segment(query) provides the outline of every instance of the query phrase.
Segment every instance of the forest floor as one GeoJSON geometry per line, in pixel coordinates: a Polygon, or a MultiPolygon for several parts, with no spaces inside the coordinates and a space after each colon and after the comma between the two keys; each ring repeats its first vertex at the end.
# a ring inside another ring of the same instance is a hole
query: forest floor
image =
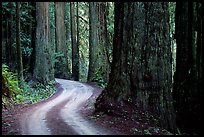
{"type": "MultiPolygon", "coordinates": [[[[144,113],[139,111],[133,114],[130,113],[126,115],[118,117],[119,116],[112,116],[99,112],[94,112],[94,103],[99,95],[103,89],[98,88],[95,84],[91,83],[87,84],[78,82],[73,82],[69,81],[70,83],[65,89],[71,91],[63,93],[63,90],[58,88],[59,89],[52,97],[45,101],[36,104],[30,105],[16,105],[13,107],[9,107],[6,109],[2,109],[2,134],[5,135],[38,134],[68,135],[87,134],[92,134],[129,135],[171,135],[171,133],[166,130],[159,127],[156,122],[151,121],[146,118],[144,113]],[[78,87],[78,90],[74,90],[74,87],[78,87]],[[45,127],[46,124],[49,128],[45,127]]],[[[61,81],[60,80],[60,84],[66,84],[61,81]]]]}

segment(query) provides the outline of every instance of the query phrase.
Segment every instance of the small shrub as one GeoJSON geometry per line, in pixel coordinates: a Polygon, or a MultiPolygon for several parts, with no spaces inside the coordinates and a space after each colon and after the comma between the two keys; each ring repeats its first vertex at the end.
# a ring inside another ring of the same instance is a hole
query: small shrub
{"type": "Polygon", "coordinates": [[[105,88],[107,85],[106,81],[105,83],[99,71],[98,70],[95,74],[94,78],[93,79],[96,83],[97,81],[98,86],[101,88],[105,88]]]}

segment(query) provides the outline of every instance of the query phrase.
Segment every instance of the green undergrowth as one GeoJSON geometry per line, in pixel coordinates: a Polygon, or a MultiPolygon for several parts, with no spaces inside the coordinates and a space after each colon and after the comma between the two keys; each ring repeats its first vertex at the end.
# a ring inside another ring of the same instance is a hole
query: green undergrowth
{"type": "Polygon", "coordinates": [[[2,94],[2,107],[4,107],[8,105],[10,106],[14,102],[15,98],[16,95],[21,93],[22,91],[23,90],[19,88],[18,80],[16,75],[13,72],[9,71],[9,69],[7,65],[3,64],[2,65],[2,92],[1,90],[2,94]]]}
{"type": "Polygon", "coordinates": [[[22,85],[23,85],[21,94],[16,95],[16,103],[19,104],[24,104],[22,103],[30,104],[34,104],[42,101],[47,99],[51,96],[53,95],[56,90],[56,88],[54,86],[54,82],[50,82],[49,84],[45,86],[42,84],[38,82],[35,83],[35,87],[33,88],[32,88],[25,82],[23,82],[22,85]]]}
{"type": "Polygon", "coordinates": [[[103,79],[100,73],[100,71],[97,71],[95,74],[93,79],[97,84],[100,88],[104,88],[108,85],[107,84],[103,79]]]}
{"type": "Polygon", "coordinates": [[[21,81],[19,81],[16,74],[10,71],[8,66],[4,64],[2,64],[2,107],[4,108],[7,106],[13,106],[13,104],[32,104],[45,100],[51,96],[53,95],[56,90],[55,85],[54,87],[55,81],[52,81],[46,85],[46,86],[38,82],[32,82],[32,84],[29,83],[29,84],[23,80],[21,81]]]}

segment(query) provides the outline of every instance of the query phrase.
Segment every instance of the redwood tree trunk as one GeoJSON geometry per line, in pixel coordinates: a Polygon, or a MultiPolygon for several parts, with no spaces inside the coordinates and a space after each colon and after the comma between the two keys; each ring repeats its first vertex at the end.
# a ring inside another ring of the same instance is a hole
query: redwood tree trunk
{"type": "Polygon", "coordinates": [[[203,90],[202,82],[202,77],[199,75],[202,74],[202,70],[200,69],[202,60],[202,56],[203,52],[201,47],[202,39],[201,37],[202,33],[202,28],[201,23],[202,25],[201,10],[202,4],[193,2],[176,2],[175,26],[176,40],[177,45],[176,58],[176,69],[174,81],[174,89],[173,93],[175,102],[174,104],[176,112],[176,116],[177,116],[176,120],[178,127],[183,134],[183,132],[193,134],[191,133],[202,134],[202,116],[201,112],[202,106],[201,107],[202,101],[202,94],[203,90]]]}
{"type": "Polygon", "coordinates": [[[31,40],[31,44],[32,50],[30,62],[30,70],[29,70],[32,76],[34,73],[35,62],[36,52],[35,48],[36,44],[36,25],[37,27],[36,18],[36,2],[31,2],[31,4],[33,8],[31,12],[31,15],[34,21],[32,23],[32,29],[31,40]]]}
{"type": "Polygon", "coordinates": [[[76,37],[76,31],[75,22],[76,24],[75,19],[74,4],[73,2],[70,2],[70,16],[71,32],[72,48],[72,78],[77,81],[79,80],[79,48],[77,44],[76,37]]]}
{"type": "Polygon", "coordinates": [[[55,67],[55,77],[59,78],[70,79],[70,71],[68,61],[68,48],[66,44],[65,26],[65,3],[63,2],[55,2],[55,6],[56,28],[56,52],[62,54],[62,56],[60,56],[57,58],[58,62],[56,62],[55,67]]]}
{"type": "MultiPolygon", "coordinates": [[[[12,12],[10,10],[8,13],[7,21],[6,32],[7,30],[6,37],[6,49],[7,57],[6,62],[9,67],[12,71],[17,73],[17,71],[16,71],[18,67],[17,65],[16,54],[17,54],[16,52],[16,48],[14,48],[13,44],[15,40],[16,36],[15,38],[15,33],[13,33],[14,31],[15,25],[15,21],[16,21],[12,12]]],[[[13,10],[14,8],[13,2],[9,2],[9,4],[8,4],[10,9],[13,10]]]]}
{"type": "Polygon", "coordinates": [[[101,78],[106,82],[108,82],[109,76],[110,68],[108,60],[108,54],[106,49],[108,45],[107,46],[108,41],[107,34],[106,13],[106,7],[105,2],[90,2],[89,5],[89,64],[88,77],[88,81],[93,81],[97,74],[101,78]]]}
{"type": "Polygon", "coordinates": [[[51,81],[55,80],[54,79],[54,71],[52,62],[51,57],[51,50],[49,46],[49,11],[48,13],[49,6],[49,2],[37,2],[36,5],[37,26],[36,31],[36,54],[35,61],[34,76],[38,81],[46,85],[47,84],[51,81]]]}
{"type": "Polygon", "coordinates": [[[23,70],[22,55],[21,49],[20,34],[20,2],[16,2],[16,38],[17,54],[17,60],[18,70],[17,68],[18,72],[18,78],[19,80],[23,80],[23,70]]]}
{"type": "Polygon", "coordinates": [[[89,5],[89,62],[88,77],[88,81],[92,81],[94,76],[94,72],[97,60],[96,62],[96,50],[98,43],[97,27],[96,23],[97,25],[97,18],[96,3],[94,2],[90,2],[89,5]]]}
{"type": "Polygon", "coordinates": [[[97,61],[98,61],[98,66],[96,66],[100,69],[99,73],[101,73],[101,77],[103,78],[104,82],[108,82],[109,78],[110,69],[110,65],[108,59],[108,53],[107,48],[109,47],[108,43],[107,28],[106,12],[107,8],[106,6],[106,2],[98,2],[98,20],[99,24],[98,28],[99,46],[99,53],[97,61]]]}
{"type": "Polygon", "coordinates": [[[115,112],[121,113],[123,110],[123,104],[128,102],[128,99],[132,99],[134,104],[137,104],[137,107],[146,110],[151,110],[156,113],[159,119],[161,126],[172,131],[175,131],[175,118],[172,101],[172,86],[171,55],[168,18],[168,2],[163,2],[156,3],[152,2],[139,2],[135,3],[131,2],[127,3],[117,2],[115,4],[115,27],[113,49],[113,60],[111,68],[110,79],[108,85],[99,97],[98,97],[95,105],[96,111],[115,112]]]}

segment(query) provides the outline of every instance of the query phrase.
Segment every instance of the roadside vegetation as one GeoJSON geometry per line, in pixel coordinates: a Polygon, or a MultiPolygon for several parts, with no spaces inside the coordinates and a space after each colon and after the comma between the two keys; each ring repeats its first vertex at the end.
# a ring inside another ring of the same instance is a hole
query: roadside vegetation
{"type": "Polygon", "coordinates": [[[28,82],[24,81],[19,81],[16,74],[14,72],[10,71],[8,66],[4,64],[2,64],[2,107],[5,108],[8,106],[12,107],[13,105],[22,104],[34,104],[41,101],[45,100],[51,96],[55,91],[55,85],[54,87],[55,82],[53,81],[51,82],[47,85],[46,86],[38,82],[32,80],[28,82]]]}

